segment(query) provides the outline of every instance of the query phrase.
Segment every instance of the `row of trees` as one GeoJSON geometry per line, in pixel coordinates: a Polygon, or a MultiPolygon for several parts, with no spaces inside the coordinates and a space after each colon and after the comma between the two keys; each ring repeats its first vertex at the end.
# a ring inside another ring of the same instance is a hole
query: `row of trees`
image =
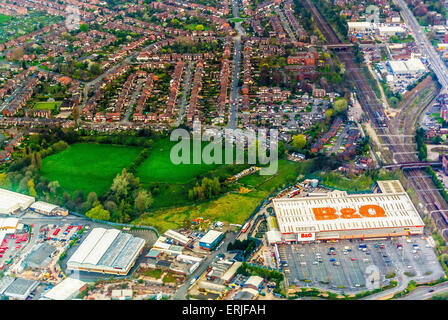
{"type": "Polygon", "coordinates": [[[418,156],[419,160],[424,161],[428,160],[427,159],[427,148],[425,142],[424,143],[426,133],[424,129],[420,127],[420,128],[416,130],[416,134],[415,139],[417,146],[418,156]]]}
{"type": "Polygon", "coordinates": [[[227,247],[227,251],[238,250],[243,251],[243,257],[245,258],[249,257],[252,252],[256,247],[257,243],[254,239],[248,239],[241,241],[236,239],[234,243],[230,242],[227,247]]]}

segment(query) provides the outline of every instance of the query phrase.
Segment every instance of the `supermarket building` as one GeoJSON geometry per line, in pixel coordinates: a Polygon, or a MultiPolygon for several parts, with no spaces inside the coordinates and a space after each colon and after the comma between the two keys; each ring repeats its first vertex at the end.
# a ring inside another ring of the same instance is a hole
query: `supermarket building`
{"type": "Polygon", "coordinates": [[[423,234],[424,223],[409,197],[397,180],[377,182],[380,193],[358,194],[349,194],[339,191],[334,191],[324,195],[304,197],[273,199],[273,205],[279,231],[271,232],[269,242],[274,243],[285,242],[289,243],[318,240],[379,238],[423,234]]]}

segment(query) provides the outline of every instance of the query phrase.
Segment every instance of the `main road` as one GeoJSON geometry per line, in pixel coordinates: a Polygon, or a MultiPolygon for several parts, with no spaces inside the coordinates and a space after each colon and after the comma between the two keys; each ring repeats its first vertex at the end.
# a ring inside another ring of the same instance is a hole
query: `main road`
{"type": "MultiPolygon", "coordinates": [[[[241,24],[241,21],[235,23],[235,28],[238,34],[233,38],[234,42],[234,48],[233,71],[231,92],[231,96],[229,118],[229,123],[228,127],[231,129],[235,129],[237,126],[238,101],[239,93],[239,80],[240,72],[241,50],[241,37],[246,35],[245,31],[241,24]]],[[[232,3],[234,19],[238,19],[239,17],[238,0],[233,0],[232,3]]]]}
{"type": "Polygon", "coordinates": [[[428,61],[431,68],[435,73],[439,81],[442,86],[442,92],[448,88],[448,68],[437,53],[422,29],[417,20],[408,7],[404,0],[394,0],[394,2],[401,10],[401,14],[405,23],[410,29],[414,35],[417,45],[422,53],[425,55],[428,61]]]}

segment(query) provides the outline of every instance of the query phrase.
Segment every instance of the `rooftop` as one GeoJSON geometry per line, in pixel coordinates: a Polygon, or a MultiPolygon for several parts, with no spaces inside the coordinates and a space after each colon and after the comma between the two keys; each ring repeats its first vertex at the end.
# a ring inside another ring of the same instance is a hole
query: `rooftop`
{"type": "Polygon", "coordinates": [[[200,242],[207,243],[211,243],[215,241],[216,239],[222,235],[222,232],[221,232],[214,230],[209,230],[200,240],[200,242]]]}
{"type": "Polygon", "coordinates": [[[86,283],[78,279],[68,277],[44,294],[43,296],[48,299],[53,300],[67,300],[78,294],[80,290],[86,283]]]}
{"type": "Polygon", "coordinates": [[[274,199],[273,203],[279,228],[282,233],[331,231],[382,228],[411,227],[425,225],[406,192],[385,194],[384,193],[353,195],[349,195],[343,192],[325,194],[314,197],[306,197],[290,199],[274,199]]]}

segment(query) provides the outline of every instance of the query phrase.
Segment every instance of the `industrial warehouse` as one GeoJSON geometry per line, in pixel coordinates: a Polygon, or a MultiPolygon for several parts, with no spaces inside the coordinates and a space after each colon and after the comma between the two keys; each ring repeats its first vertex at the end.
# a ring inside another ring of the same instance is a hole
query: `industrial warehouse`
{"type": "Polygon", "coordinates": [[[15,214],[21,211],[25,210],[36,200],[32,197],[0,188],[0,214],[15,214]]]}
{"type": "Polygon", "coordinates": [[[120,231],[116,229],[95,228],[91,232],[72,256],[67,263],[67,270],[74,270],[121,275],[126,275],[134,264],[145,245],[145,240],[120,231]]]}
{"type": "Polygon", "coordinates": [[[361,194],[349,194],[339,191],[330,192],[324,195],[301,197],[290,199],[282,198],[273,200],[274,211],[280,232],[272,232],[268,234],[270,244],[271,243],[339,239],[369,238],[390,237],[408,235],[423,234],[424,224],[411,200],[398,181],[379,181],[378,186],[379,193],[361,194]]]}

